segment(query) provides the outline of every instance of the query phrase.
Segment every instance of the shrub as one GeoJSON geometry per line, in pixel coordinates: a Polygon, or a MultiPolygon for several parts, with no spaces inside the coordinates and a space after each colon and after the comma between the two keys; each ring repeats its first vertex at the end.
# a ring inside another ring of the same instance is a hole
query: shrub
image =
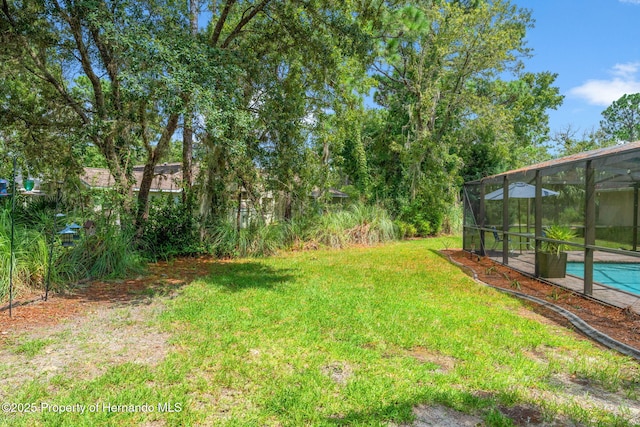
{"type": "Polygon", "coordinates": [[[198,229],[199,225],[198,218],[194,215],[191,203],[177,203],[170,197],[164,197],[151,200],[149,216],[143,230],[143,236],[140,242],[141,249],[146,257],[155,260],[159,258],[166,259],[176,256],[189,255],[203,252],[204,248],[201,243],[198,229]]]}
{"type": "Polygon", "coordinates": [[[50,233],[54,224],[55,206],[56,208],[55,196],[48,196],[33,198],[26,200],[21,200],[24,196],[19,195],[16,201],[16,208],[15,213],[17,222],[28,228],[40,231],[46,233],[50,233]]]}
{"type": "Polygon", "coordinates": [[[416,200],[404,206],[399,215],[399,219],[406,223],[411,224],[415,227],[418,235],[424,237],[437,234],[441,232],[445,217],[445,213],[429,206],[424,206],[416,200]]]}
{"type": "Polygon", "coordinates": [[[400,238],[411,238],[417,236],[417,230],[415,225],[406,222],[401,220],[396,220],[395,223],[398,230],[398,234],[400,238]]]}
{"type": "MultiPolygon", "coordinates": [[[[51,282],[54,288],[81,279],[110,278],[123,277],[143,270],[143,260],[135,250],[131,233],[124,232],[117,227],[102,224],[94,235],[76,241],[76,246],[69,248],[62,248],[58,240],[54,245],[53,261],[51,268],[51,282]]],[[[43,289],[48,267],[50,243],[50,235],[53,225],[53,209],[43,202],[34,206],[17,209],[14,239],[14,261],[13,282],[17,294],[38,288],[43,289]]],[[[0,213],[0,299],[8,294],[10,266],[11,215],[9,209],[2,209],[0,213]]],[[[64,224],[58,224],[58,229],[64,224]]]]}
{"type": "Polygon", "coordinates": [[[309,215],[305,216],[298,216],[287,222],[281,224],[283,232],[284,245],[287,248],[295,250],[299,250],[316,246],[312,236],[312,232],[315,222],[316,224],[320,216],[314,215],[309,215]]]}
{"type": "MultiPolygon", "coordinates": [[[[20,293],[30,288],[35,288],[41,284],[46,273],[48,256],[46,237],[37,230],[31,229],[16,221],[14,232],[14,249],[13,282],[16,293],[20,293]]],[[[11,266],[11,213],[9,209],[1,209],[0,214],[0,298],[4,298],[8,293],[9,289],[11,266]]]]}
{"type": "Polygon", "coordinates": [[[286,226],[278,223],[270,224],[266,224],[259,222],[252,223],[247,227],[239,230],[232,224],[228,222],[216,225],[210,231],[210,236],[209,243],[212,249],[213,254],[219,257],[245,257],[252,256],[256,257],[272,255],[280,249],[285,248],[285,243],[288,237],[286,226]]]}
{"type": "Polygon", "coordinates": [[[456,202],[450,205],[444,217],[442,228],[442,232],[446,234],[461,234],[463,227],[463,211],[462,206],[460,202],[456,202]]]}
{"type": "Polygon", "coordinates": [[[221,223],[209,229],[208,242],[214,255],[224,257],[267,256],[285,248],[295,249],[316,248],[321,245],[339,248],[354,244],[369,245],[396,239],[397,229],[385,210],[379,207],[356,204],[347,209],[327,213],[323,215],[293,218],[293,221],[268,224],[257,222],[251,223],[248,227],[238,230],[231,222],[221,223]]]}

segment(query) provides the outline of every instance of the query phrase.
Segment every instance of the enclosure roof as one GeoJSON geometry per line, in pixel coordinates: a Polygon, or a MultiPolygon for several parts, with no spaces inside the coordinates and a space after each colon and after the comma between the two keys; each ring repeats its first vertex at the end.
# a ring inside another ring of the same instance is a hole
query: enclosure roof
{"type": "Polygon", "coordinates": [[[536,164],[485,177],[475,182],[480,182],[514,174],[527,172],[561,166],[567,165],[588,160],[595,159],[632,152],[636,150],[640,150],[640,141],[638,141],[584,152],[550,160],[536,164]]]}

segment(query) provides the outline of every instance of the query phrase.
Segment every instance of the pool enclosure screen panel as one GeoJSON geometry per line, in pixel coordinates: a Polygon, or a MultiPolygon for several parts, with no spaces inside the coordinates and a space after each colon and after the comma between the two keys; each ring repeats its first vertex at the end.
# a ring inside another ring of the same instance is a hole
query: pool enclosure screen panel
{"type": "Polygon", "coordinates": [[[604,159],[595,162],[596,168],[596,218],[595,237],[597,246],[609,247],[634,251],[638,251],[638,191],[640,180],[640,156],[626,155],[604,159]]]}
{"type": "Polygon", "coordinates": [[[611,274],[615,267],[626,272],[610,282],[629,280],[634,269],[621,263],[640,263],[638,227],[640,220],[640,142],[596,150],[550,161],[466,183],[463,191],[464,209],[464,226],[463,245],[465,250],[487,255],[499,261],[538,276],[539,255],[552,240],[545,233],[554,226],[570,230],[573,235],[565,242],[570,263],[567,274],[584,279],[584,293],[591,294],[593,284],[603,280],[603,274],[611,274]],[[599,264],[618,261],[605,269],[599,264]],[[582,274],[576,274],[576,269],[582,269],[582,274]]]}
{"type": "Polygon", "coordinates": [[[478,184],[470,184],[464,186],[463,193],[463,249],[467,251],[474,252],[481,249],[481,235],[479,226],[480,222],[480,202],[481,196],[480,191],[482,187],[478,184]]]}

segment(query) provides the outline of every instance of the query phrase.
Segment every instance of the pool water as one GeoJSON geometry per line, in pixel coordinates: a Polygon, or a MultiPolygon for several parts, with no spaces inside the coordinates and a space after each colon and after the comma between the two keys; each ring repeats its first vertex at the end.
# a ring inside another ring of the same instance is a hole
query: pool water
{"type": "MultiPolygon", "coordinates": [[[[594,263],[593,281],[639,295],[640,295],[640,263],[594,263]]],[[[584,278],[584,263],[580,262],[569,262],[567,265],[567,273],[573,275],[584,278]]]]}

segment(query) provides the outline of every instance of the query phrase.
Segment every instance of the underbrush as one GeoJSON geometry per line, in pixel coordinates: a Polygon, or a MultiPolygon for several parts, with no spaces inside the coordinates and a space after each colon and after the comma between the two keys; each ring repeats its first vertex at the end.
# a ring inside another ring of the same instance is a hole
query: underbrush
{"type": "MultiPolygon", "coordinates": [[[[95,233],[75,240],[73,247],[62,247],[57,236],[54,246],[51,279],[53,289],[84,279],[107,279],[123,277],[141,272],[145,261],[171,258],[177,256],[208,253],[220,258],[255,257],[269,256],[281,250],[294,250],[315,249],[323,247],[342,248],[352,245],[373,245],[398,239],[399,231],[386,211],[380,207],[355,204],[345,209],[314,215],[301,216],[288,221],[270,223],[254,222],[239,230],[234,222],[223,222],[205,229],[201,238],[199,219],[191,214],[192,210],[169,199],[152,203],[149,220],[143,231],[143,238],[135,239],[133,232],[112,224],[106,219],[97,219],[95,233]]],[[[34,204],[32,209],[20,211],[15,229],[14,286],[15,290],[44,289],[48,266],[51,232],[54,228],[52,207],[34,204]]],[[[0,299],[8,295],[10,264],[10,210],[1,211],[0,248],[0,299]]],[[[57,231],[65,224],[57,224],[57,231]]]]}
{"type": "MultiPolygon", "coordinates": [[[[11,209],[0,209],[0,300],[7,300],[9,292],[10,282],[12,282],[14,296],[19,296],[39,289],[44,291],[49,265],[50,250],[53,250],[50,277],[51,288],[56,289],[83,279],[114,278],[123,277],[144,271],[144,260],[134,246],[132,235],[116,226],[107,224],[99,224],[95,234],[75,240],[73,247],[63,247],[57,235],[52,249],[51,244],[51,233],[54,227],[53,214],[37,205],[29,210],[16,210],[14,230],[13,273],[11,267],[11,209]]],[[[58,223],[56,229],[57,231],[64,227],[64,223],[58,223]]]]}
{"type": "Polygon", "coordinates": [[[208,244],[213,254],[219,257],[238,257],[267,256],[284,249],[305,249],[322,247],[341,248],[354,244],[371,245],[395,240],[398,234],[395,226],[386,211],[379,207],[356,204],[346,209],[306,218],[297,218],[288,222],[277,222],[269,224],[259,223],[251,223],[248,227],[239,229],[232,223],[222,223],[208,230],[208,244]]]}
{"type": "Polygon", "coordinates": [[[323,245],[335,248],[341,248],[353,244],[371,245],[395,240],[398,234],[395,226],[385,210],[378,207],[355,204],[348,209],[327,214],[320,217],[312,232],[312,239],[323,245]]]}
{"type": "Polygon", "coordinates": [[[55,261],[55,273],[56,281],[67,283],[83,279],[96,279],[101,278],[106,279],[121,278],[144,271],[144,259],[140,253],[135,250],[132,233],[120,230],[113,227],[103,227],[99,232],[79,240],[75,246],[69,249],[62,249],[55,261]]]}
{"type": "Polygon", "coordinates": [[[199,226],[199,218],[193,213],[194,209],[191,201],[186,204],[176,203],[172,197],[165,197],[151,200],[148,219],[145,224],[142,234],[142,238],[137,242],[138,247],[145,258],[152,260],[167,259],[178,256],[186,256],[206,252],[206,248],[202,245],[198,230],[199,226]]]}

